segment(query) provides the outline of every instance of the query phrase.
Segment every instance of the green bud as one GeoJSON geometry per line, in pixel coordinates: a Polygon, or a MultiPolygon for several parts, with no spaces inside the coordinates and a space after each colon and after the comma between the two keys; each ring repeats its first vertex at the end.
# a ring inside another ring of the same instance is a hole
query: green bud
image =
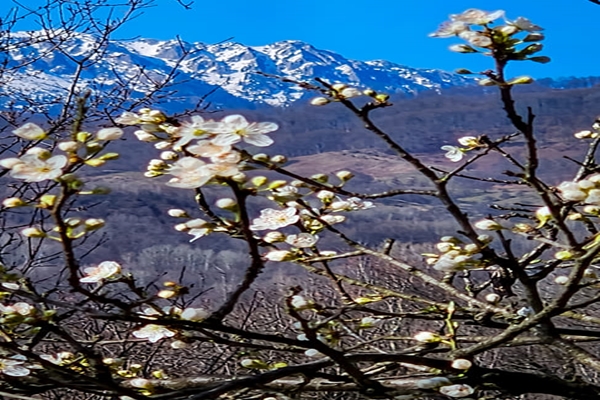
{"type": "Polygon", "coordinates": [[[325,183],[328,181],[328,177],[326,174],[322,174],[315,174],[310,177],[310,179],[320,183],[325,183]]]}
{"type": "Polygon", "coordinates": [[[85,161],[85,164],[92,167],[98,167],[103,165],[107,162],[106,161],[98,158],[99,159],[92,159],[85,161]]]}
{"type": "Polygon", "coordinates": [[[100,160],[114,160],[119,158],[120,157],[119,153],[112,152],[114,153],[107,153],[99,157],[100,160]]]}
{"type": "Polygon", "coordinates": [[[386,94],[378,94],[374,97],[377,102],[382,103],[386,103],[389,99],[390,96],[386,94]]]}
{"type": "Polygon", "coordinates": [[[55,202],[56,204],[56,195],[52,194],[46,194],[41,197],[40,198],[40,207],[43,208],[49,208],[53,206],[55,202]]]}
{"type": "Polygon", "coordinates": [[[523,42],[533,42],[540,41],[545,39],[545,37],[542,33],[534,32],[533,33],[529,33],[523,40],[523,42]]]}
{"type": "Polygon", "coordinates": [[[538,56],[534,57],[531,57],[526,60],[528,60],[539,63],[544,64],[549,63],[551,60],[551,58],[546,56],[538,56]]]}
{"type": "Polygon", "coordinates": [[[264,185],[268,182],[268,178],[264,176],[256,176],[251,179],[251,183],[256,187],[260,187],[264,185]]]}
{"type": "Polygon", "coordinates": [[[530,84],[534,82],[533,78],[532,78],[528,76],[520,76],[522,77],[517,77],[512,79],[507,82],[507,84],[512,85],[526,84],[530,84]]]}
{"type": "Polygon", "coordinates": [[[460,74],[473,74],[473,72],[467,69],[463,68],[458,68],[460,69],[455,70],[455,73],[460,74]]]}
{"type": "Polygon", "coordinates": [[[87,132],[78,132],[76,136],[76,140],[79,142],[84,143],[94,136],[91,133],[87,132]]]}
{"type": "Polygon", "coordinates": [[[285,180],[277,180],[273,181],[269,184],[268,189],[271,190],[279,188],[284,186],[288,184],[287,183],[285,180]]]}
{"type": "Polygon", "coordinates": [[[365,89],[363,92],[363,93],[365,96],[374,97],[377,95],[377,91],[376,93],[373,89],[365,89]]]}

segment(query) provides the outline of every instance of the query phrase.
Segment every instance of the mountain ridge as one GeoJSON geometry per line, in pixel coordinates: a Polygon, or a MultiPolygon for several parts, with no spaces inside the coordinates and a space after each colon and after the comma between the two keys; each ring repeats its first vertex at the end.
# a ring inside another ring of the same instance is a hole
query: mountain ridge
{"type": "MultiPolygon", "coordinates": [[[[340,82],[361,88],[369,88],[391,94],[413,95],[432,90],[440,94],[443,90],[474,85],[474,78],[434,69],[414,68],[384,60],[359,61],[346,58],[332,51],[318,49],[308,43],[297,40],[286,40],[259,46],[247,46],[233,41],[216,44],[190,43],[178,39],[162,40],[143,38],[107,42],[101,46],[102,52],[98,54],[91,53],[96,47],[99,39],[85,33],[53,32],[50,40],[43,40],[44,31],[11,32],[13,43],[35,38],[32,45],[14,45],[0,60],[9,68],[24,65],[23,70],[16,74],[0,88],[0,93],[8,97],[28,96],[43,101],[60,101],[60,96],[67,92],[77,71],[75,59],[90,59],[89,66],[81,71],[81,86],[108,93],[114,86],[123,82],[137,82],[131,86],[132,95],[141,97],[150,90],[152,83],[169,77],[172,68],[177,67],[175,91],[168,101],[183,108],[196,103],[205,93],[211,93],[211,102],[220,107],[251,108],[264,105],[280,107],[290,105],[311,95],[300,87],[265,75],[274,75],[300,82],[312,82],[316,76],[332,83],[340,82]],[[61,41],[60,47],[54,44],[61,41]]],[[[560,88],[562,83],[551,80],[545,86],[560,88]]],[[[600,81],[583,82],[590,85],[600,81]]]]}

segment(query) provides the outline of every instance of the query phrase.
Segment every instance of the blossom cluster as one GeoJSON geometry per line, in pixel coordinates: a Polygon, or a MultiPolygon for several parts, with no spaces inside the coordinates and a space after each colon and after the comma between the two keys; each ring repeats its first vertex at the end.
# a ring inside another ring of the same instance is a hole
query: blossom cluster
{"type": "Polygon", "coordinates": [[[385,105],[389,99],[389,95],[383,93],[379,93],[371,89],[360,90],[357,88],[349,86],[343,83],[337,83],[330,86],[330,89],[326,91],[327,97],[319,97],[313,98],[310,102],[311,105],[318,106],[323,106],[332,102],[337,102],[363,96],[367,96],[372,98],[376,104],[385,105]]]}
{"type": "Polygon", "coordinates": [[[278,130],[278,125],[271,122],[249,122],[241,115],[229,115],[218,121],[206,120],[200,116],[193,116],[189,121],[178,124],[171,123],[163,113],[157,110],[143,109],[137,113],[125,112],[115,122],[125,125],[139,125],[141,129],[135,132],[138,139],[145,142],[155,142],[155,147],[163,151],[160,159],[150,160],[146,176],[153,177],[167,174],[173,176],[166,185],[187,189],[195,189],[220,178],[231,178],[241,174],[242,152],[232,146],[243,142],[259,147],[270,146],[274,141],[266,134],[278,130]]]}
{"type": "Polygon", "coordinates": [[[574,182],[570,181],[562,182],[557,188],[560,193],[562,198],[568,201],[579,202],[600,207],[600,174],[596,174],[589,176],[585,179],[574,182]]]}
{"type": "Polygon", "coordinates": [[[453,236],[442,237],[440,242],[436,244],[436,248],[441,254],[433,254],[427,253],[423,255],[427,257],[427,264],[432,265],[434,269],[445,272],[452,272],[462,270],[469,270],[483,268],[487,266],[485,262],[480,258],[478,258],[481,252],[482,248],[492,242],[492,237],[485,235],[480,235],[478,238],[479,244],[465,244],[457,238],[453,236]]]}
{"type": "MultiPolygon", "coordinates": [[[[545,64],[550,61],[550,57],[534,55],[543,49],[543,45],[539,42],[545,39],[544,35],[540,32],[544,29],[521,16],[512,21],[505,19],[505,23],[490,27],[492,23],[504,16],[504,11],[500,10],[491,12],[474,9],[469,9],[462,13],[450,15],[450,20],[444,23],[434,32],[429,36],[441,38],[457,37],[464,40],[467,44],[457,44],[450,46],[450,50],[461,53],[482,53],[489,56],[502,54],[503,62],[510,60],[527,60],[545,64]],[[524,37],[517,39],[516,34],[525,33],[524,37]],[[521,48],[516,47],[520,45],[525,45],[521,48]]],[[[497,76],[486,73],[481,73],[487,77],[478,81],[479,85],[488,86],[502,84],[527,84],[533,82],[532,78],[526,76],[512,79],[507,82],[499,81],[497,76]]],[[[460,69],[458,73],[472,74],[470,70],[460,69]]]]}
{"type": "Polygon", "coordinates": [[[442,150],[446,151],[445,157],[454,162],[458,162],[462,160],[466,152],[482,147],[482,143],[480,142],[479,138],[472,136],[466,136],[458,139],[459,144],[464,147],[453,146],[451,145],[446,145],[441,147],[442,150]]]}

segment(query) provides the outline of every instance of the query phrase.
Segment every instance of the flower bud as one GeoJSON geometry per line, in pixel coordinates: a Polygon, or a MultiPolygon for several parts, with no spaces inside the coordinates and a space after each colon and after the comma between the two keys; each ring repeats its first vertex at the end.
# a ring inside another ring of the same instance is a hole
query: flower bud
{"type": "Polygon", "coordinates": [[[559,260],[569,260],[573,258],[574,256],[574,254],[567,250],[563,250],[556,253],[555,253],[554,257],[559,260]]]}
{"type": "Polygon", "coordinates": [[[62,151],[69,153],[73,153],[77,151],[79,148],[79,143],[75,141],[64,141],[66,142],[62,142],[58,143],[58,148],[62,151]]]}
{"type": "Polygon", "coordinates": [[[160,154],[160,158],[163,160],[176,160],[179,158],[178,154],[172,151],[165,151],[160,154]]]}
{"type": "Polygon", "coordinates": [[[99,167],[105,164],[106,162],[107,161],[97,158],[99,159],[92,159],[85,161],[85,164],[92,167],[99,167]]]}
{"type": "Polygon", "coordinates": [[[85,220],[85,226],[88,231],[91,231],[96,230],[101,228],[105,225],[105,221],[103,219],[97,218],[90,218],[85,220]]]}
{"type": "Polygon", "coordinates": [[[160,290],[157,295],[157,297],[165,299],[171,298],[177,294],[176,291],[170,290],[164,289],[166,290],[160,290]]]}
{"type": "Polygon", "coordinates": [[[483,230],[488,230],[493,231],[500,230],[504,229],[500,224],[492,220],[488,219],[484,219],[484,220],[479,221],[474,224],[475,228],[483,230]]]}
{"type": "Polygon", "coordinates": [[[2,205],[6,208],[13,208],[25,206],[27,205],[27,202],[23,201],[23,200],[17,197],[11,197],[3,200],[2,205]]]}
{"type": "Polygon", "coordinates": [[[533,33],[530,33],[521,41],[526,42],[533,42],[540,41],[545,39],[545,36],[541,33],[535,32],[531,32],[533,33]]]}
{"type": "Polygon", "coordinates": [[[281,262],[285,261],[289,261],[293,259],[293,253],[289,251],[285,250],[273,250],[275,251],[271,251],[265,255],[264,256],[265,259],[269,261],[281,262]]]}
{"type": "Polygon", "coordinates": [[[39,203],[41,208],[49,208],[53,207],[56,201],[57,197],[58,196],[50,194],[46,194],[40,197],[40,201],[39,203]]]}
{"type": "Polygon", "coordinates": [[[154,135],[143,130],[138,130],[134,132],[134,134],[137,138],[139,140],[143,142],[150,142],[157,141],[160,139],[154,135]]]}
{"type": "Polygon", "coordinates": [[[346,182],[348,181],[354,177],[354,175],[352,172],[345,170],[341,170],[343,171],[340,171],[335,174],[339,180],[340,179],[342,182],[346,182]]]}
{"type": "Polygon", "coordinates": [[[271,190],[280,188],[287,185],[287,181],[283,180],[274,180],[276,181],[272,181],[268,186],[268,189],[271,190]]]}
{"type": "Polygon", "coordinates": [[[362,92],[359,90],[355,88],[347,87],[349,88],[345,88],[339,93],[341,97],[348,98],[358,97],[362,95],[362,92]]]}
{"type": "Polygon", "coordinates": [[[507,84],[512,85],[526,84],[530,84],[534,82],[533,78],[532,78],[528,76],[520,76],[522,77],[517,77],[512,79],[507,82],[507,84]]]}
{"type": "Polygon", "coordinates": [[[180,209],[169,209],[167,213],[168,213],[169,216],[177,218],[187,218],[189,217],[188,213],[184,210],[180,209]]]}
{"type": "Polygon", "coordinates": [[[475,53],[479,51],[469,45],[463,44],[456,44],[454,45],[449,46],[449,50],[454,52],[461,53],[475,53]]]}
{"type": "Polygon", "coordinates": [[[377,102],[381,103],[385,103],[388,101],[390,96],[387,94],[378,93],[374,98],[377,102]]]}
{"type": "Polygon", "coordinates": [[[472,367],[472,362],[466,359],[456,359],[452,362],[451,366],[452,368],[460,370],[467,370],[472,367]]]}
{"type": "Polygon", "coordinates": [[[501,300],[501,296],[495,293],[490,293],[485,296],[485,300],[490,303],[492,304],[496,304],[497,303],[501,300]]]}
{"type": "Polygon", "coordinates": [[[491,79],[487,78],[484,78],[477,81],[478,85],[483,86],[493,86],[497,85],[497,82],[491,79]]]}
{"type": "Polygon", "coordinates": [[[242,359],[240,363],[242,367],[246,368],[261,369],[268,369],[268,364],[258,359],[242,359]]]}
{"type": "Polygon", "coordinates": [[[329,103],[330,101],[330,100],[324,97],[317,97],[310,100],[310,104],[314,106],[323,106],[329,103]]]}
{"type": "Polygon", "coordinates": [[[454,73],[459,74],[473,74],[473,72],[467,69],[463,68],[460,68],[454,71],[456,72],[454,73]]]}
{"type": "Polygon", "coordinates": [[[422,343],[432,343],[439,342],[441,339],[439,335],[432,332],[424,331],[414,334],[413,339],[415,340],[422,343]]]}
{"type": "Polygon", "coordinates": [[[246,182],[247,178],[246,174],[245,174],[241,172],[231,176],[231,178],[234,182],[241,183],[243,183],[242,184],[246,182]]]}
{"type": "Polygon", "coordinates": [[[48,135],[39,126],[33,123],[26,123],[26,124],[12,131],[12,133],[21,138],[28,140],[39,140],[43,139],[48,135]]]}
{"type": "Polygon", "coordinates": [[[286,237],[283,233],[276,231],[271,231],[273,232],[269,232],[263,237],[263,241],[264,241],[271,244],[274,243],[281,242],[285,241],[286,237]]]}
{"type": "Polygon", "coordinates": [[[278,164],[282,164],[287,162],[287,158],[285,156],[281,155],[276,155],[272,157],[271,158],[271,162],[278,164]]]}
{"type": "Polygon", "coordinates": [[[578,139],[583,139],[592,138],[593,132],[589,130],[585,130],[577,132],[573,135],[578,139]]]}
{"type": "Polygon", "coordinates": [[[501,33],[508,36],[515,34],[517,31],[518,33],[518,28],[512,25],[503,25],[505,26],[498,27],[496,30],[501,33]]]}
{"type": "Polygon", "coordinates": [[[569,281],[569,277],[564,275],[559,275],[561,276],[557,276],[554,280],[555,283],[560,285],[564,285],[568,283],[569,281]]]}
{"type": "Polygon", "coordinates": [[[142,378],[136,378],[129,380],[129,385],[136,388],[143,389],[150,389],[152,388],[152,384],[150,380],[142,378]]]}
{"type": "Polygon", "coordinates": [[[251,182],[254,186],[259,187],[263,186],[264,185],[268,182],[268,178],[267,178],[263,176],[256,176],[251,179],[251,182]]]}
{"type": "Polygon", "coordinates": [[[373,97],[377,95],[377,92],[375,90],[371,89],[366,89],[364,90],[363,91],[363,95],[371,97],[373,97]]]}
{"type": "Polygon", "coordinates": [[[333,90],[339,92],[347,88],[347,85],[343,83],[338,83],[331,86],[333,90]]]}
{"type": "Polygon", "coordinates": [[[156,149],[161,150],[165,150],[171,148],[172,144],[170,142],[166,141],[160,141],[156,143],[155,142],[154,146],[156,149]]]}
{"type": "Polygon", "coordinates": [[[42,238],[46,236],[46,234],[40,229],[36,227],[29,227],[22,230],[21,229],[21,234],[26,237],[33,238],[42,238]]]}
{"type": "Polygon", "coordinates": [[[259,154],[255,154],[252,158],[253,160],[263,162],[267,162],[269,161],[269,157],[267,154],[263,153],[257,153],[259,154]]]}
{"type": "Polygon", "coordinates": [[[222,198],[218,200],[217,200],[215,204],[217,207],[222,209],[229,210],[235,210],[239,207],[238,206],[237,202],[233,199],[229,198],[222,198]]]}
{"type": "Polygon", "coordinates": [[[91,133],[87,132],[78,132],[76,135],[76,140],[79,142],[84,143],[91,139],[93,135],[91,133]]]}
{"type": "Polygon", "coordinates": [[[109,153],[107,153],[100,156],[99,159],[105,161],[111,160],[115,160],[119,158],[120,157],[119,153],[113,152],[109,153]]]}
{"type": "Polygon", "coordinates": [[[123,133],[122,129],[114,127],[112,128],[107,128],[101,129],[97,132],[96,136],[96,140],[104,141],[108,141],[117,140],[121,138],[123,134],[123,133]]]}

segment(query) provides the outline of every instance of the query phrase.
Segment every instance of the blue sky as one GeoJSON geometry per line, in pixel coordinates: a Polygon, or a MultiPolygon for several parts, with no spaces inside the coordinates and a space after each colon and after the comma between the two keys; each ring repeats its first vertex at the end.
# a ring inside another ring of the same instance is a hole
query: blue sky
{"type": "MultiPolygon", "coordinates": [[[[121,30],[118,36],[125,37],[139,36],[160,39],[170,39],[178,35],[186,41],[213,43],[232,37],[234,41],[249,45],[262,45],[276,41],[291,39],[306,41],[318,48],[334,51],[348,58],[363,60],[383,59],[413,67],[452,70],[462,67],[477,71],[491,67],[490,59],[479,55],[465,55],[448,52],[447,46],[460,42],[454,39],[434,39],[426,36],[452,13],[459,13],[471,7],[489,10],[504,9],[510,20],[523,15],[546,29],[545,50],[539,55],[549,55],[553,60],[550,64],[542,65],[530,62],[513,64],[508,73],[516,75],[529,74],[535,77],[584,76],[600,75],[600,42],[597,28],[600,17],[600,7],[586,0],[433,0],[423,1],[395,0],[299,0],[238,0],[216,1],[196,0],[191,10],[185,10],[174,0],[155,0],[155,6],[121,30]]],[[[0,15],[4,15],[9,7],[9,0],[1,0],[0,15]]],[[[39,3],[40,0],[27,0],[27,4],[39,3]]]]}

